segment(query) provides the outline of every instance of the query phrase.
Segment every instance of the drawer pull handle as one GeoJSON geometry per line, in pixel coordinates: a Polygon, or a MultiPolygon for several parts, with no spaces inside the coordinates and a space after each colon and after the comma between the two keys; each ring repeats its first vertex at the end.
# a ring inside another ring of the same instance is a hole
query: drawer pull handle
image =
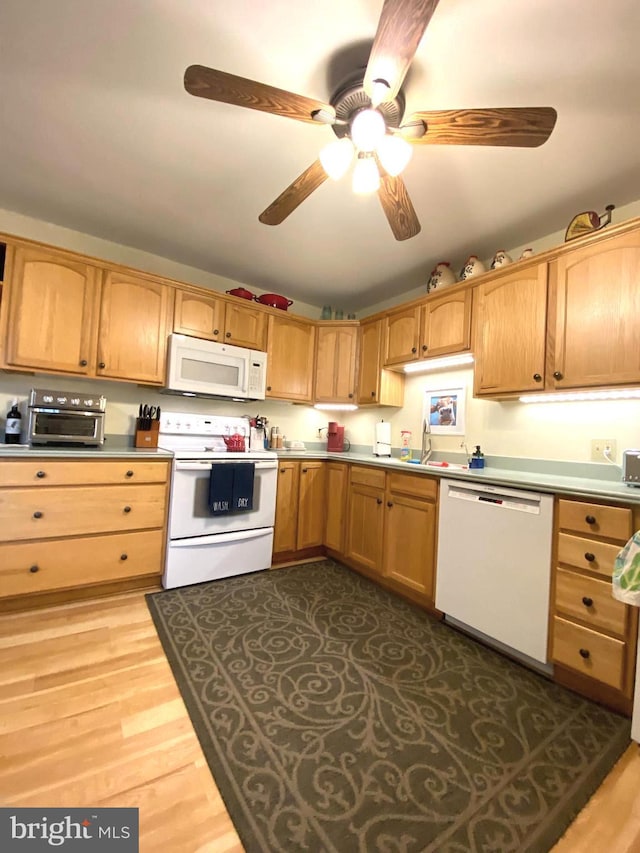
{"type": "Polygon", "coordinates": [[[593,599],[585,595],[582,599],[582,603],[588,608],[592,607],[593,603],[593,599]]]}
{"type": "Polygon", "coordinates": [[[46,477],[46,472],[41,470],[36,473],[36,477],[40,479],[42,479],[46,477]]]}
{"type": "Polygon", "coordinates": [[[588,514],[585,518],[586,523],[590,525],[592,525],[596,524],[596,520],[595,516],[589,515],[588,514]]]}
{"type": "Polygon", "coordinates": [[[33,514],[33,518],[38,519],[42,517],[43,513],[40,511],[35,511],[33,514]]]}
{"type": "Polygon", "coordinates": [[[580,648],[579,653],[582,658],[586,660],[590,657],[590,653],[588,649],[580,648]]]}
{"type": "Polygon", "coordinates": [[[128,478],[130,478],[134,476],[134,471],[132,470],[128,470],[125,476],[128,478]]]}
{"type": "Polygon", "coordinates": [[[32,565],[29,569],[30,572],[33,573],[37,573],[39,570],[39,566],[37,565],[32,565]]]}
{"type": "Polygon", "coordinates": [[[120,559],[121,561],[125,561],[128,559],[128,555],[126,553],[122,553],[124,554],[121,554],[120,559]]]}
{"type": "Polygon", "coordinates": [[[129,513],[131,511],[131,507],[129,506],[125,506],[123,510],[125,513],[129,513]]]}
{"type": "Polygon", "coordinates": [[[595,561],[595,556],[594,554],[590,552],[586,552],[584,555],[586,561],[591,563],[595,561]]]}

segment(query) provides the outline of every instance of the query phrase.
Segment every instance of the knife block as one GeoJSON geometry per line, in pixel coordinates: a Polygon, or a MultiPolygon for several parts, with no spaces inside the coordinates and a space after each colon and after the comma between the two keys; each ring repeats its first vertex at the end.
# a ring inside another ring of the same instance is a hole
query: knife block
{"type": "Polygon", "coordinates": [[[159,426],[160,424],[158,420],[150,420],[150,429],[141,429],[140,426],[144,419],[136,418],[136,424],[135,441],[134,446],[137,448],[157,448],[159,435],[159,426]]]}

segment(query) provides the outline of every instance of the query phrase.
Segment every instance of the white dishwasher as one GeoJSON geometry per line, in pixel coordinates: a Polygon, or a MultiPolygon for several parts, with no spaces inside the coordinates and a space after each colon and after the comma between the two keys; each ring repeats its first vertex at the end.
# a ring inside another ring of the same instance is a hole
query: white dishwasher
{"type": "Polygon", "coordinates": [[[435,606],[445,613],[445,620],[519,657],[547,664],[547,648],[553,512],[553,496],[488,484],[442,479],[440,486],[436,588],[435,606]]]}

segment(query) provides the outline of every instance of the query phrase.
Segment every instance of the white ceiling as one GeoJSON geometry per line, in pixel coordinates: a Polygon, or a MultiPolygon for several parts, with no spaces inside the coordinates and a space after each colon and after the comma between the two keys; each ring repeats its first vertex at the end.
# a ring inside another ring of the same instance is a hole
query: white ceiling
{"type": "Polygon", "coordinates": [[[1,0],[0,11],[0,207],[152,253],[310,304],[334,304],[355,311],[423,285],[436,262],[450,260],[456,272],[470,253],[489,259],[497,249],[518,246],[566,227],[574,213],[640,200],[640,50],[640,4],[635,0],[440,0],[405,82],[406,116],[415,110],[510,106],[553,106],[559,118],[549,141],[538,149],[419,146],[403,176],[423,230],[405,243],[394,239],[376,196],[354,197],[347,179],[323,184],[279,227],[260,225],[257,215],[315,160],[320,147],[335,138],[331,129],[193,97],[184,92],[183,75],[188,64],[202,64],[328,102],[342,74],[366,63],[383,0],[45,0],[1,0]]]}

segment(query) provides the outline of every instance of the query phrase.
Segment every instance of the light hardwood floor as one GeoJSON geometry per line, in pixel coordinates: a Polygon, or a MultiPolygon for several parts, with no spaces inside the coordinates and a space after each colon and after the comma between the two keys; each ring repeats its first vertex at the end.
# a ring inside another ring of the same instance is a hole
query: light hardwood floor
{"type": "MultiPolygon", "coordinates": [[[[0,616],[0,804],[22,806],[131,806],[140,808],[140,850],[144,853],[197,853],[242,853],[242,847],[211,776],[154,629],[142,593],[136,593],[26,613],[0,616]]],[[[632,745],[555,849],[553,853],[633,853],[640,850],[640,751],[636,744],[632,745]]]]}

